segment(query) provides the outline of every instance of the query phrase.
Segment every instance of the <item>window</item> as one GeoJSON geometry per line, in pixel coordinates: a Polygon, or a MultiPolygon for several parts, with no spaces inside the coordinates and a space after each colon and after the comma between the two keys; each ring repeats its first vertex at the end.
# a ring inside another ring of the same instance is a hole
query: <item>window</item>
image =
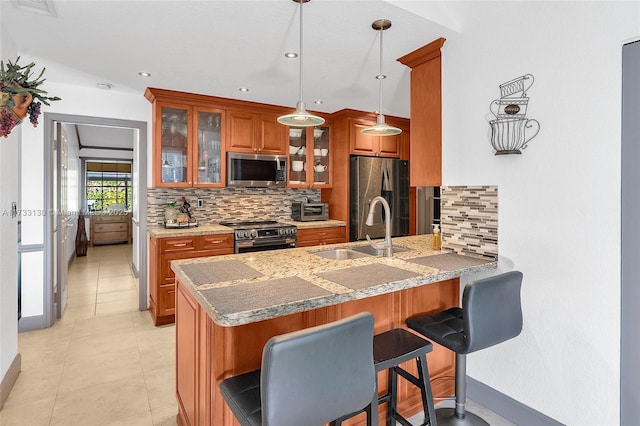
{"type": "Polygon", "coordinates": [[[116,209],[130,211],[132,206],[132,198],[131,163],[119,162],[108,162],[86,161],[86,195],[87,209],[90,211],[104,211],[116,209]]]}

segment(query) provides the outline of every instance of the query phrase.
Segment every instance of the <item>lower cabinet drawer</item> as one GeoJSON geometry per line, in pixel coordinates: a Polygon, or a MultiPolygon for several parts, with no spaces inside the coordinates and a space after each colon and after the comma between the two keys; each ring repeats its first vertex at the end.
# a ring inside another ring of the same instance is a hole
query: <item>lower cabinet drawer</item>
{"type": "Polygon", "coordinates": [[[124,241],[128,241],[128,235],[127,231],[120,231],[118,232],[95,232],[93,235],[94,239],[94,243],[97,242],[124,241]]]}
{"type": "Polygon", "coordinates": [[[233,240],[234,242],[233,234],[217,234],[213,235],[208,235],[200,236],[199,239],[198,250],[221,250],[228,251],[228,254],[232,254],[234,245],[233,240]]]}
{"type": "Polygon", "coordinates": [[[175,283],[170,285],[161,285],[158,294],[158,302],[157,307],[158,311],[158,315],[162,316],[175,314],[175,283]]]}
{"type": "Polygon", "coordinates": [[[125,223],[110,223],[108,224],[96,224],[95,227],[95,231],[96,233],[107,232],[127,231],[127,224],[125,223]]]}
{"type": "Polygon", "coordinates": [[[176,252],[183,251],[192,251],[196,250],[196,237],[177,237],[175,238],[164,238],[160,239],[160,253],[176,252]]]}

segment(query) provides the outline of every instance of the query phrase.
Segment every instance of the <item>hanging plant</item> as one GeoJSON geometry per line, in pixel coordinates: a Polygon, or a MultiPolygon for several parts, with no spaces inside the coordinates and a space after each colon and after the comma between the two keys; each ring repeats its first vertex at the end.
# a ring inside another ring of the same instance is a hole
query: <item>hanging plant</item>
{"type": "Polygon", "coordinates": [[[37,78],[32,78],[32,70],[35,65],[33,62],[25,66],[20,66],[18,62],[20,58],[19,56],[13,64],[10,60],[6,64],[0,60],[0,135],[7,137],[15,126],[21,123],[22,119],[28,114],[30,122],[37,127],[41,104],[50,105],[48,101],[57,101],[61,98],[46,96],[48,92],[38,88],[45,80],[43,76],[46,68],[42,69],[37,78]]]}

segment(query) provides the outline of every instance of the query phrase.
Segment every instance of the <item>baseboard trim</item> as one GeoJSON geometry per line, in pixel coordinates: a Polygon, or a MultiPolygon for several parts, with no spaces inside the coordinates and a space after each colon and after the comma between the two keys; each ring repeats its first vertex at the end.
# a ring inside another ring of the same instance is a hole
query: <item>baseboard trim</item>
{"type": "Polygon", "coordinates": [[[468,376],[467,377],[467,394],[468,398],[508,420],[513,423],[520,425],[555,426],[563,426],[563,424],[543,414],[492,388],[468,376]]]}
{"type": "Polygon", "coordinates": [[[20,373],[21,369],[21,354],[17,353],[15,357],[0,384],[0,410],[1,410],[13,387],[20,373]]]}

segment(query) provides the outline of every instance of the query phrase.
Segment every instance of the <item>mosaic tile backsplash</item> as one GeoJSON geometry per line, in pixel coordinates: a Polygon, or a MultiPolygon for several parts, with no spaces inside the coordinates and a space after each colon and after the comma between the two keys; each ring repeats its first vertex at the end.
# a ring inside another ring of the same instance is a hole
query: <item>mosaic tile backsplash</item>
{"type": "Polygon", "coordinates": [[[444,251],[455,252],[461,254],[469,254],[494,259],[498,259],[498,186],[442,186],[441,191],[441,211],[442,247],[444,251]]]}
{"type": "Polygon", "coordinates": [[[249,188],[238,188],[228,187],[217,189],[195,189],[149,188],[147,194],[147,222],[148,226],[157,225],[163,225],[165,203],[175,202],[177,207],[181,205],[180,199],[184,196],[191,205],[193,213],[201,224],[212,224],[225,221],[260,220],[291,220],[291,204],[295,201],[300,201],[306,198],[310,201],[320,201],[320,189],[249,188]],[[197,208],[197,201],[200,197],[204,202],[203,208],[197,208]]]}

